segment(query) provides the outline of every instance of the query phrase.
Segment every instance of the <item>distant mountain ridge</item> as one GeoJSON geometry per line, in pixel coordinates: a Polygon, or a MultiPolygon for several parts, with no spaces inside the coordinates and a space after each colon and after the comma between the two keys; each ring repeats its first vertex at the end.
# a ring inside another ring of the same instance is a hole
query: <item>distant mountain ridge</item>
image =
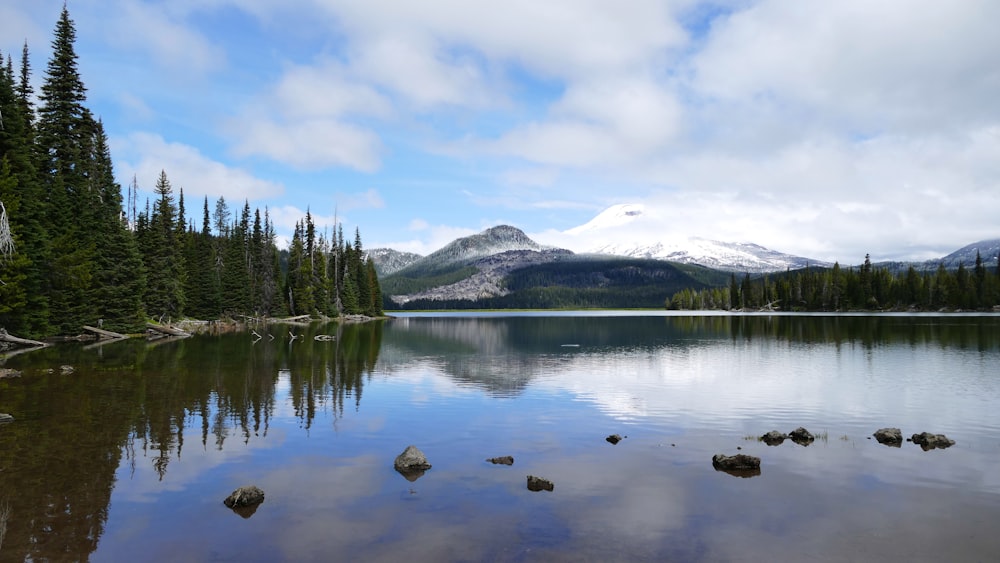
{"type": "MultiPolygon", "coordinates": [[[[677,290],[724,286],[733,274],[760,274],[815,267],[832,267],[831,263],[778,252],[753,243],[731,243],[692,237],[647,243],[605,243],[584,254],[541,245],[513,226],[501,225],[455,240],[427,256],[381,248],[369,251],[381,280],[386,309],[409,308],[449,308],[659,307],[677,290]]],[[[942,264],[949,269],[974,266],[977,250],[988,268],[996,268],[1000,238],[975,242],[941,258],[920,263],[888,262],[875,264],[899,273],[912,265],[919,270],[932,270],[942,264]]],[[[610,208],[590,222],[571,230],[598,240],[639,220],[650,222],[639,205],[623,205],[610,208]]],[[[620,231],[606,240],[622,240],[620,231]]]]}
{"type": "Polygon", "coordinates": [[[936,268],[939,264],[943,264],[946,269],[953,269],[958,268],[959,264],[964,264],[965,267],[970,268],[975,265],[977,250],[985,264],[989,266],[996,266],[997,262],[998,254],[1000,254],[1000,239],[988,239],[967,245],[945,256],[938,260],[930,260],[925,262],[929,267],[936,268]]]}
{"type": "Polygon", "coordinates": [[[621,307],[661,307],[670,294],[685,287],[706,287],[705,282],[665,261],[593,255],[577,255],[569,250],[542,246],[513,226],[501,225],[470,236],[457,239],[436,252],[421,258],[380,280],[386,308],[458,308],[476,305],[484,308],[621,307]]]}
{"type": "Polygon", "coordinates": [[[646,245],[606,245],[595,248],[594,253],[643,258],[657,259],[688,264],[695,264],[723,271],[743,273],[763,273],[816,266],[828,267],[833,265],[823,261],[778,252],[753,243],[730,243],[692,237],[681,242],[667,243],[659,242],[646,245]]]}
{"type": "Polygon", "coordinates": [[[833,266],[826,262],[779,252],[753,243],[737,242],[724,242],[696,237],[673,237],[650,240],[648,236],[643,237],[639,233],[654,230],[658,223],[657,219],[648,215],[643,204],[620,204],[610,207],[585,224],[569,230],[568,234],[608,240],[631,240],[636,242],[616,242],[599,244],[588,250],[594,253],[641,258],[658,259],[688,264],[695,264],[723,271],[755,274],[804,268],[808,266],[833,266]]]}

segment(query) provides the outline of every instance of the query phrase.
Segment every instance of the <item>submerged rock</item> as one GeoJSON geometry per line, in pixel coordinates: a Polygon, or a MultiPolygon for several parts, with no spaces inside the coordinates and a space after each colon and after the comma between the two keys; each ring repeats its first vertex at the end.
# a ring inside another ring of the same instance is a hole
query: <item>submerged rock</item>
{"type": "Polygon", "coordinates": [[[799,427],[789,433],[789,438],[797,444],[807,446],[813,442],[815,438],[809,431],[802,427],[799,427]]]}
{"type": "Polygon", "coordinates": [[[903,441],[901,430],[898,428],[881,428],[874,433],[873,436],[880,444],[897,447],[900,447],[903,441]]]}
{"type": "Polygon", "coordinates": [[[6,423],[13,422],[15,418],[11,415],[6,413],[0,413],[0,423],[6,423]]]}
{"type": "Polygon", "coordinates": [[[617,434],[613,434],[606,437],[606,441],[614,445],[621,441],[623,438],[621,435],[617,434]]]}
{"type": "Polygon", "coordinates": [[[423,452],[413,445],[409,445],[400,455],[395,458],[394,465],[395,470],[405,477],[409,481],[414,481],[424,474],[431,466],[423,452]]]}
{"type": "Polygon", "coordinates": [[[531,475],[527,475],[527,488],[531,491],[554,491],[554,485],[551,481],[531,475]]]}
{"type": "Polygon", "coordinates": [[[760,465],[761,461],[759,457],[742,454],[738,454],[731,456],[727,456],[723,454],[715,454],[712,459],[713,467],[718,471],[722,471],[734,476],[743,477],[751,477],[760,475],[760,465]]]}
{"type": "Polygon", "coordinates": [[[776,430],[772,430],[761,436],[759,439],[769,446],[776,446],[782,444],[784,440],[788,439],[789,436],[776,430]]]}
{"type": "Polygon", "coordinates": [[[244,518],[248,518],[254,514],[259,506],[264,500],[264,492],[256,486],[251,485],[240,487],[234,491],[223,501],[225,505],[244,518]]]}
{"type": "Polygon", "coordinates": [[[514,463],[514,457],[507,455],[509,456],[504,456],[489,458],[485,461],[487,461],[494,464],[511,465],[514,463]]]}
{"type": "Polygon", "coordinates": [[[20,371],[10,368],[0,368],[0,379],[11,378],[17,378],[22,376],[22,373],[20,371]]]}
{"type": "Polygon", "coordinates": [[[954,440],[948,438],[943,434],[933,434],[926,432],[912,435],[911,439],[913,443],[920,445],[925,452],[932,449],[945,449],[955,444],[954,440]]]}

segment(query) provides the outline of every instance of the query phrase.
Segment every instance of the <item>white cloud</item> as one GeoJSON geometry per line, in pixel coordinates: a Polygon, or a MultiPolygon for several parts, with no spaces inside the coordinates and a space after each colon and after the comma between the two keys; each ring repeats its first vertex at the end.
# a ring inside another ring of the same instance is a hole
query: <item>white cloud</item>
{"type": "Polygon", "coordinates": [[[744,103],[765,100],[806,110],[811,118],[830,126],[877,132],[885,128],[921,129],[954,127],[985,118],[996,119],[1000,111],[990,102],[1000,85],[1000,72],[994,54],[1000,50],[1000,38],[991,23],[1000,19],[1000,4],[988,0],[948,3],[926,0],[899,0],[874,3],[856,0],[838,2],[806,1],[791,3],[765,0],[716,23],[703,50],[692,60],[693,86],[700,92],[722,100],[744,103]]]}
{"type": "Polygon", "coordinates": [[[160,4],[119,0],[100,18],[90,22],[95,25],[99,25],[104,38],[113,45],[128,50],[139,50],[147,53],[160,65],[176,71],[183,71],[184,75],[201,74],[219,70],[225,66],[227,58],[223,49],[198,32],[183,19],[183,15],[169,8],[169,4],[160,4]]]}
{"type": "Polygon", "coordinates": [[[333,166],[344,166],[367,172],[375,171],[379,165],[379,153],[381,144],[376,134],[368,129],[329,118],[286,122],[271,120],[265,114],[256,119],[249,115],[242,118],[234,128],[239,140],[232,151],[239,157],[262,156],[302,169],[318,169],[333,166]]]}
{"type": "Polygon", "coordinates": [[[421,238],[398,241],[392,241],[367,245],[373,248],[380,247],[386,247],[406,252],[411,252],[422,255],[427,255],[442,248],[455,239],[469,236],[478,232],[472,229],[445,225],[432,225],[421,219],[414,219],[410,225],[410,229],[421,234],[421,238]]]}
{"type": "Polygon", "coordinates": [[[234,168],[205,156],[196,148],[185,144],[168,142],[158,135],[147,133],[134,133],[125,138],[112,138],[111,143],[120,182],[125,186],[135,176],[143,193],[150,193],[161,171],[165,171],[176,194],[182,187],[188,202],[208,196],[211,201],[221,196],[230,202],[251,201],[278,197],[284,194],[284,187],[279,184],[257,178],[245,170],[234,168]]]}
{"type": "Polygon", "coordinates": [[[240,117],[230,122],[229,129],[236,142],[233,152],[240,156],[262,156],[302,169],[319,169],[334,166],[343,166],[369,172],[377,170],[380,164],[381,140],[371,128],[356,124],[352,120],[368,117],[388,117],[392,112],[391,103],[374,88],[350,78],[343,67],[335,62],[324,62],[314,66],[296,65],[287,68],[278,84],[270,91],[242,109],[240,117]]]}

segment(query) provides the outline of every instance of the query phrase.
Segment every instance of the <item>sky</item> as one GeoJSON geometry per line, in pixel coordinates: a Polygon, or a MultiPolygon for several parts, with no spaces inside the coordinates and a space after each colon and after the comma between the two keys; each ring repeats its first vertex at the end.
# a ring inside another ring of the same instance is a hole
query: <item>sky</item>
{"type": "MultiPolygon", "coordinates": [[[[183,188],[188,214],[200,218],[201,203],[224,197],[232,208],[266,208],[284,241],[308,210],[322,231],[338,220],[351,237],[358,228],[365,248],[388,247],[425,255],[460,237],[501,224],[517,226],[538,242],[582,251],[607,242],[569,233],[614,204],[641,204],[651,218],[641,231],[600,232],[638,241],[691,237],[747,243],[816,259],[858,264],[867,253],[875,260],[936,258],[975,241],[1000,237],[1000,93],[1000,3],[993,0],[758,0],[506,0],[68,0],[88,107],[101,119],[110,138],[116,174],[123,187],[136,179],[143,204],[162,169],[176,192],[183,188]]],[[[0,0],[0,51],[18,62],[27,40],[36,94],[44,77],[63,0],[0,0]]]]}

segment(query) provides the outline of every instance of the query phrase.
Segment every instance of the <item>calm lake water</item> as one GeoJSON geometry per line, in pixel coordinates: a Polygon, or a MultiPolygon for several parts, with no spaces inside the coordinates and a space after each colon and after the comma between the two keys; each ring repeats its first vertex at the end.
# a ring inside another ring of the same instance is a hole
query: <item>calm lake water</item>
{"type": "Polygon", "coordinates": [[[249,333],[158,342],[126,341],[97,347],[69,344],[11,357],[0,366],[22,370],[20,378],[0,380],[0,409],[17,420],[0,427],[0,511],[7,509],[0,561],[990,561],[1000,552],[1000,316],[879,315],[871,316],[682,315],[606,313],[410,314],[366,325],[269,326],[271,336],[255,342],[249,333]],[[906,436],[925,431],[946,434],[957,442],[949,449],[924,451],[910,442],[891,448],[869,438],[880,427],[899,427],[906,436]],[[713,454],[751,454],[762,459],[760,475],[744,478],[712,469],[713,454]],[[422,449],[433,467],[413,483],[393,470],[393,459],[410,443],[422,449]],[[267,500],[246,519],[221,503],[236,487],[251,483],[263,488],[267,500]],[[755,438],[770,430],[788,432],[801,425],[818,437],[812,444],[768,446],[755,438]],[[525,487],[528,474],[551,480],[555,490],[532,492],[525,487]],[[485,458],[513,455],[514,465],[492,465],[485,458]],[[614,432],[626,437],[615,446],[604,439],[614,432]],[[316,341],[314,334],[336,335],[336,341],[316,341]],[[289,341],[289,329],[305,338],[289,341]]]}

